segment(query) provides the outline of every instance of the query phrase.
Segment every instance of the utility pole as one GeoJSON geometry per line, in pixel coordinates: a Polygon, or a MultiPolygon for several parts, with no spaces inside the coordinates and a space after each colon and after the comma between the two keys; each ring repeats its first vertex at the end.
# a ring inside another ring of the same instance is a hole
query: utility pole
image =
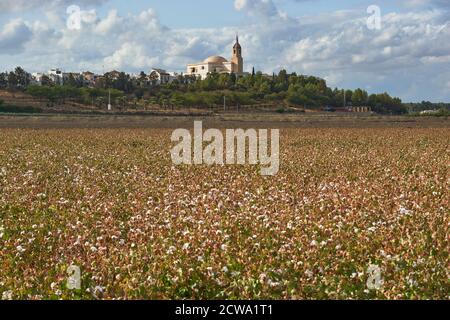
{"type": "Polygon", "coordinates": [[[109,88],[108,95],[108,111],[111,111],[112,110],[111,99],[111,91],[109,88]]]}
{"type": "Polygon", "coordinates": [[[343,90],[343,94],[344,100],[343,98],[344,102],[344,108],[348,107],[346,105],[346,92],[344,88],[343,90]]]}
{"type": "MultiPolygon", "coordinates": [[[[112,110],[111,99],[111,91],[109,87],[109,84],[108,86],[108,111],[111,111],[112,110]]],[[[102,65],[103,79],[105,79],[105,67],[106,66],[102,65]]],[[[106,85],[108,84],[106,83],[105,83],[106,85]]]]}
{"type": "Polygon", "coordinates": [[[226,96],[224,96],[224,111],[226,111],[226,96]]]}

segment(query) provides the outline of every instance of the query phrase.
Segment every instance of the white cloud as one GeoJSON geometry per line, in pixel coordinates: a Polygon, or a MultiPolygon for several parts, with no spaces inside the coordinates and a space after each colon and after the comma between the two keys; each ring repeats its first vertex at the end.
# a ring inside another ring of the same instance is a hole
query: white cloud
{"type": "Polygon", "coordinates": [[[408,7],[422,7],[426,6],[433,7],[446,7],[450,8],[450,1],[446,0],[403,0],[404,5],[408,7]]]}
{"type": "MultiPolygon", "coordinates": [[[[0,14],[9,12],[14,11],[21,11],[28,10],[36,8],[47,8],[45,9],[60,7],[67,7],[75,3],[73,0],[19,0],[0,0],[0,14]]],[[[95,6],[100,4],[105,3],[110,0],[77,0],[75,4],[82,6],[95,6]]]]}
{"type": "Polygon", "coordinates": [[[376,32],[367,29],[363,19],[356,19],[337,27],[325,35],[309,36],[291,44],[285,51],[284,59],[297,68],[307,71],[346,69],[357,71],[393,70],[399,68],[417,66],[421,59],[428,59],[428,61],[436,61],[450,54],[450,43],[445,40],[450,38],[450,29],[448,25],[443,25],[438,22],[440,14],[434,11],[429,13],[414,14],[410,13],[404,14],[389,14],[383,17],[383,28],[376,32]]]}
{"type": "Polygon", "coordinates": [[[113,69],[117,69],[138,68],[150,70],[149,69],[153,66],[157,65],[159,62],[159,57],[151,57],[147,49],[143,45],[135,43],[130,43],[128,42],[123,44],[120,48],[111,55],[105,58],[104,61],[109,70],[113,69]]]}
{"type": "Polygon", "coordinates": [[[236,10],[240,11],[240,10],[244,9],[247,3],[247,0],[235,0],[234,5],[236,10]]]}
{"type": "Polygon", "coordinates": [[[15,19],[6,24],[3,29],[0,33],[0,54],[4,53],[14,54],[23,50],[23,47],[26,42],[31,39],[32,33],[29,27],[20,19],[15,19]]]}
{"type": "MultiPolygon", "coordinates": [[[[448,66],[450,59],[450,25],[447,18],[448,12],[443,9],[424,10],[402,13],[393,13],[383,16],[381,30],[369,30],[366,25],[367,14],[365,10],[349,10],[305,16],[300,19],[280,13],[272,0],[235,0],[234,7],[252,17],[239,27],[240,41],[243,47],[246,70],[250,71],[253,66],[268,73],[284,68],[293,71],[325,77],[333,86],[364,87],[376,91],[389,91],[406,99],[419,99],[421,95],[432,95],[437,99],[450,100],[450,93],[443,90],[450,77],[448,66]],[[422,86],[427,90],[416,90],[422,86]]],[[[183,71],[186,63],[200,61],[208,56],[218,54],[229,58],[237,27],[193,29],[171,29],[161,23],[153,8],[140,13],[123,15],[114,9],[102,17],[96,10],[82,11],[82,30],[68,30],[62,17],[50,13],[34,22],[12,21],[3,26],[0,36],[0,54],[5,66],[11,70],[17,63],[31,71],[44,71],[51,67],[60,67],[67,70],[90,69],[97,72],[114,69],[135,72],[142,70],[147,71],[152,67],[160,67],[176,71],[183,71]],[[7,54],[16,54],[13,58],[7,54]]],[[[60,1],[45,1],[54,4],[60,1]]]]}
{"type": "Polygon", "coordinates": [[[118,14],[117,10],[111,10],[108,14],[106,18],[100,21],[95,27],[95,32],[101,35],[107,35],[113,31],[120,31],[116,29],[124,22],[122,18],[118,16],[118,14]]]}
{"type": "Polygon", "coordinates": [[[239,11],[244,11],[250,15],[258,15],[265,16],[269,17],[278,15],[280,13],[272,0],[235,0],[234,5],[235,9],[239,11]]]}

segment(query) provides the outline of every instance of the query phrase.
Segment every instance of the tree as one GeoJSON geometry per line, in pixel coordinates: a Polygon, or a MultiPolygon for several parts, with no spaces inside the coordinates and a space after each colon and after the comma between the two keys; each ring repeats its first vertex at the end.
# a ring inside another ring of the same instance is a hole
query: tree
{"type": "Polygon", "coordinates": [[[148,78],[144,71],[141,71],[141,72],[138,79],[139,85],[142,89],[142,87],[146,87],[148,84],[148,78]]]}
{"type": "Polygon", "coordinates": [[[263,82],[259,87],[259,92],[265,95],[271,93],[271,89],[270,86],[267,82],[263,82]]]}
{"type": "Polygon", "coordinates": [[[1,74],[0,72],[0,89],[4,89],[7,88],[8,84],[8,74],[6,72],[2,72],[1,74]]]}
{"type": "Polygon", "coordinates": [[[44,86],[53,86],[54,84],[54,83],[47,75],[43,75],[41,78],[41,85],[44,86]]]}
{"type": "Polygon", "coordinates": [[[90,104],[93,106],[95,106],[95,104],[97,97],[101,96],[101,89],[95,88],[81,88],[80,91],[80,95],[83,97],[84,103],[89,104],[90,104]]]}
{"type": "Polygon", "coordinates": [[[75,87],[81,87],[82,85],[82,84],[79,79],[76,79],[73,74],[69,74],[69,76],[65,82],[64,84],[68,86],[75,87]]]}
{"type": "Polygon", "coordinates": [[[108,87],[109,87],[109,82],[110,82],[109,78],[105,75],[106,76],[100,77],[95,81],[95,88],[100,89],[104,89],[108,87]]]}
{"type": "Polygon", "coordinates": [[[132,92],[134,88],[133,84],[129,75],[123,72],[120,72],[117,78],[117,79],[112,82],[112,87],[115,89],[126,92],[127,93],[132,93],[132,92]]]}
{"type": "Polygon", "coordinates": [[[353,91],[351,90],[346,90],[345,93],[345,98],[347,105],[350,105],[350,107],[353,103],[353,91]]]}
{"type": "Polygon", "coordinates": [[[48,93],[47,95],[47,90],[48,88],[44,86],[29,86],[26,90],[25,92],[30,95],[38,99],[47,99],[48,93]]]}
{"type": "MultiPolygon", "coordinates": [[[[232,88],[234,84],[232,76],[230,74],[224,73],[225,74],[220,74],[217,81],[218,82],[217,84],[220,89],[225,89],[232,88]]],[[[234,77],[235,79],[235,74],[234,77]]]]}
{"type": "Polygon", "coordinates": [[[136,99],[141,100],[144,96],[144,90],[142,88],[138,88],[134,90],[134,94],[135,98],[138,98],[136,99]]]}
{"type": "Polygon", "coordinates": [[[16,84],[18,87],[25,88],[30,84],[31,80],[31,75],[25,71],[25,70],[20,67],[16,67],[15,72],[14,71],[16,78],[16,84]]]}
{"type": "Polygon", "coordinates": [[[18,80],[15,73],[13,72],[9,72],[7,80],[9,90],[10,89],[15,89],[17,88],[18,80]]]}
{"type": "Polygon", "coordinates": [[[152,72],[149,76],[149,79],[152,86],[156,86],[156,85],[158,81],[159,80],[158,75],[156,72],[152,72]]]}
{"type": "Polygon", "coordinates": [[[120,106],[122,109],[126,109],[126,107],[128,104],[128,98],[125,96],[121,96],[116,99],[116,104],[120,106]]]}
{"type": "Polygon", "coordinates": [[[206,78],[206,79],[201,82],[201,88],[208,91],[217,90],[219,87],[219,74],[215,72],[211,73],[209,73],[206,78]]]}
{"type": "Polygon", "coordinates": [[[105,106],[106,104],[106,98],[102,96],[103,97],[99,97],[96,99],[96,103],[99,108],[101,108],[105,106]]]}
{"type": "Polygon", "coordinates": [[[336,108],[340,108],[344,107],[344,99],[343,90],[341,90],[337,88],[335,88],[331,93],[331,100],[330,104],[334,107],[336,108]]]}
{"type": "Polygon", "coordinates": [[[286,70],[284,69],[282,69],[281,71],[280,69],[277,79],[278,82],[284,84],[288,83],[289,78],[286,70]]]}
{"type": "Polygon", "coordinates": [[[367,92],[359,88],[354,91],[352,96],[351,98],[353,106],[366,106],[368,101],[368,96],[367,92]]]}
{"type": "Polygon", "coordinates": [[[369,104],[372,108],[372,110],[378,113],[387,114],[402,114],[407,112],[407,109],[399,98],[392,98],[387,92],[382,94],[374,94],[370,95],[369,100],[369,104]]]}

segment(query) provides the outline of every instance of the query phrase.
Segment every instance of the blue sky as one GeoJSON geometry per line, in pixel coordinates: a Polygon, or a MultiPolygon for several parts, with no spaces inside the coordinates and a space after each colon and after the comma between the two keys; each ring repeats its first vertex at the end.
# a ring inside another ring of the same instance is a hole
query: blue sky
{"type": "Polygon", "coordinates": [[[222,55],[229,58],[235,33],[239,32],[244,53],[245,69],[250,71],[252,67],[267,73],[278,72],[282,67],[298,73],[315,75],[325,78],[330,86],[353,88],[361,87],[371,92],[389,92],[407,101],[450,101],[450,0],[327,0],[151,0],[44,0],[38,1],[16,0],[1,0],[0,5],[0,70],[9,70],[20,64],[31,72],[45,71],[56,66],[68,71],[89,70],[97,72],[114,69],[130,72],[148,71],[154,66],[182,73],[187,63],[201,61],[210,55],[222,55]],[[380,29],[371,30],[367,24],[367,8],[375,3],[381,10],[380,29]],[[81,8],[79,29],[68,28],[66,10],[69,5],[77,5],[81,8]]]}
{"type": "MultiPolygon", "coordinates": [[[[98,6],[95,6],[100,14],[106,14],[110,10],[115,9],[124,14],[130,13],[136,14],[151,7],[156,10],[161,21],[173,28],[200,28],[231,26],[238,25],[245,22],[246,18],[245,13],[234,9],[234,0],[219,0],[215,1],[207,0],[196,0],[192,1],[180,0],[132,0],[128,1],[118,0],[112,0],[98,6]],[[211,12],[218,12],[221,14],[212,15],[211,12]]],[[[355,0],[325,0],[319,1],[311,0],[307,1],[277,0],[273,1],[278,8],[289,13],[294,16],[312,15],[320,13],[359,8],[364,11],[369,5],[374,3],[374,1],[355,0]]],[[[3,14],[0,18],[3,22],[9,17],[21,17],[36,18],[42,14],[41,10],[28,10],[24,12],[13,12],[8,15],[3,14]]],[[[378,1],[377,4],[382,4],[384,12],[390,12],[403,10],[402,6],[395,5],[395,1],[378,1]]],[[[79,4],[79,1],[74,0],[66,3],[70,4],[79,4]]],[[[91,7],[89,4],[84,4],[84,8],[91,7]]]]}

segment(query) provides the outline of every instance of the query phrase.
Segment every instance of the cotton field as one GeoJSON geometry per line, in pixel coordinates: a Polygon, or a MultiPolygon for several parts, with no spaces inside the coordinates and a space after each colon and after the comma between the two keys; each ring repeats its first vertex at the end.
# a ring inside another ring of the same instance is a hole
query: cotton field
{"type": "Polygon", "coordinates": [[[276,176],[260,176],[259,166],[245,165],[218,166],[194,165],[173,166],[170,155],[171,129],[124,129],[0,130],[0,299],[419,299],[450,299],[449,273],[450,175],[450,132],[449,128],[433,129],[326,129],[317,129],[282,129],[280,139],[280,170],[276,176]],[[74,276],[79,276],[79,286],[70,286],[74,276]]]}

